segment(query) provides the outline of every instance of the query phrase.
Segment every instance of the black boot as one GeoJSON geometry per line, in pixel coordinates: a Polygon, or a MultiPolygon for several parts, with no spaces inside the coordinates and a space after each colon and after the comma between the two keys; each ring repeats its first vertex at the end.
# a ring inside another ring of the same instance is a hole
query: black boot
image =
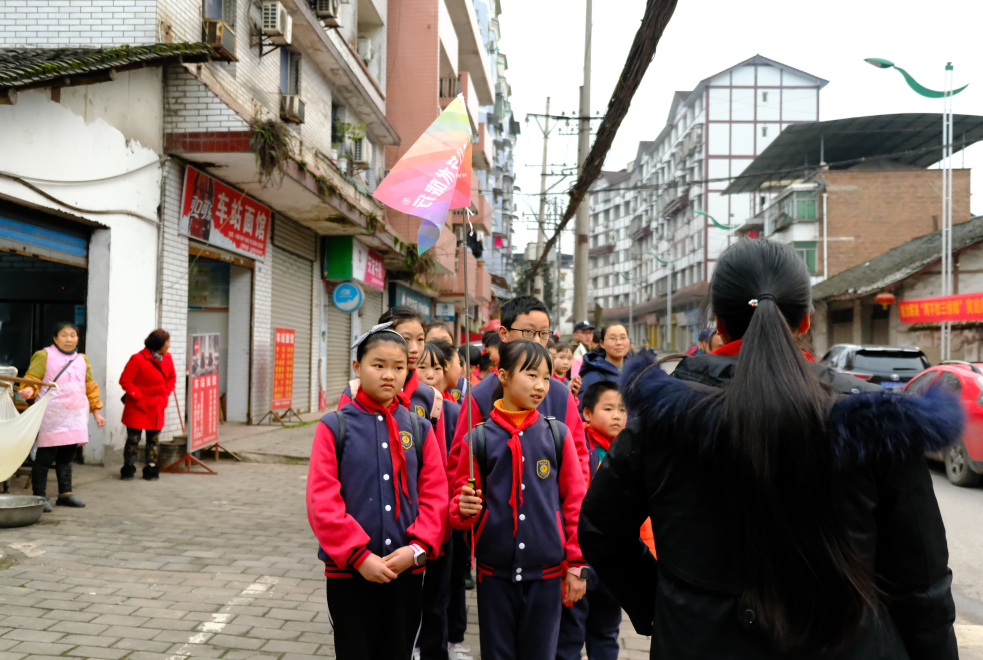
{"type": "Polygon", "coordinates": [[[56,502],[56,505],[77,508],[81,508],[86,506],[85,503],[71,493],[60,494],[56,502]]]}
{"type": "Polygon", "coordinates": [[[158,480],[160,471],[159,465],[155,464],[146,464],[143,469],[143,478],[149,481],[158,480]]]}
{"type": "Polygon", "coordinates": [[[131,480],[134,478],[136,469],[135,465],[124,465],[121,469],[121,480],[131,480]]]}
{"type": "Polygon", "coordinates": [[[59,498],[61,498],[61,493],[66,493],[70,494],[72,491],[72,464],[71,460],[67,460],[60,463],[56,463],[55,468],[59,490],[59,498]]]}

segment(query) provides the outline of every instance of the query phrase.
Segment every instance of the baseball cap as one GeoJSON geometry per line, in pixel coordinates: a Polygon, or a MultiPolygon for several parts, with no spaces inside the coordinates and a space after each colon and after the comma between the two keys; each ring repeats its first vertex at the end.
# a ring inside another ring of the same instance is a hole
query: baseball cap
{"type": "Polygon", "coordinates": [[[578,322],[574,327],[573,331],[576,332],[583,330],[592,329],[594,328],[593,324],[592,324],[587,321],[578,322]]]}

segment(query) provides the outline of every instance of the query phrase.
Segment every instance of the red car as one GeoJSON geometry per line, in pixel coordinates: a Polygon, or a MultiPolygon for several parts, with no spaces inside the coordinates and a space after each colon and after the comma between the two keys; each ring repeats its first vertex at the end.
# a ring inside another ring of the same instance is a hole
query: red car
{"type": "Polygon", "coordinates": [[[937,366],[929,368],[907,383],[903,388],[905,393],[917,395],[922,392],[930,385],[935,383],[959,395],[966,413],[966,425],[963,436],[957,444],[931,457],[945,462],[947,478],[956,486],[969,487],[976,485],[983,476],[983,369],[983,365],[959,361],[946,361],[937,366]]]}

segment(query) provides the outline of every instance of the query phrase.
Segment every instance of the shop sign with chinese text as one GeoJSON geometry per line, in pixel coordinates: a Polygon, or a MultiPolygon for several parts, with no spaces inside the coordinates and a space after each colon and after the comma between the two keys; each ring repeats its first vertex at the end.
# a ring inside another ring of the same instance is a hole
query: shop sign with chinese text
{"type": "Polygon", "coordinates": [[[950,296],[899,301],[900,322],[905,323],[937,323],[949,321],[983,321],[983,293],[973,293],[950,296]]]}
{"type": "Polygon", "coordinates": [[[323,271],[325,280],[356,280],[366,285],[381,290],[385,287],[385,269],[383,257],[360,242],[349,236],[334,236],[324,238],[323,261],[323,271]]]}
{"type": "Polygon", "coordinates": [[[199,450],[218,441],[219,411],[219,359],[220,335],[216,333],[192,335],[189,362],[189,390],[188,403],[190,422],[188,441],[188,453],[199,450]]]}
{"type": "Polygon", "coordinates": [[[185,171],[180,228],[181,233],[209,244],[259,260],[264,259],[271,225],[271,210],[254,200],[192,167],[187,167],[185,171]]]}
{"type": "Polygon", "coordinates": [[[295,329],[275,328],[275,335],[272,410],[284,410],[292,408],[292,387],[294,360],[295,336],[295,329]]]}

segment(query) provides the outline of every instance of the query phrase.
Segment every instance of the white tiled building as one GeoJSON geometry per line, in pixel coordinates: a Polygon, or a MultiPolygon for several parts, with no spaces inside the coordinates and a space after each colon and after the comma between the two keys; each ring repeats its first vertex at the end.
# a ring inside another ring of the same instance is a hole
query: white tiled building
{"type": "Polygon", "coordinates": [[[640,143],[635,160],[620,172],[605,172],[591,189],[590,298],[603,306],[605,322],[634,320],[630,335],[636,343],[646,339],[668,350],[668,325],[674,326],[672,350],[685,350],[697,338],[697,306],[705,294],[715,260],[733,239],[733,229],[758,212],[766,201],[750,194],[722,195],[723,191],[787,125],[819,120],[819,93],[826,81],[759,55],[701,81],[692,91],[675,93],[665,127],[654,140],[640,143]],[[672,318],[666,316],[670,266],[672,270],[672,318]]]}

